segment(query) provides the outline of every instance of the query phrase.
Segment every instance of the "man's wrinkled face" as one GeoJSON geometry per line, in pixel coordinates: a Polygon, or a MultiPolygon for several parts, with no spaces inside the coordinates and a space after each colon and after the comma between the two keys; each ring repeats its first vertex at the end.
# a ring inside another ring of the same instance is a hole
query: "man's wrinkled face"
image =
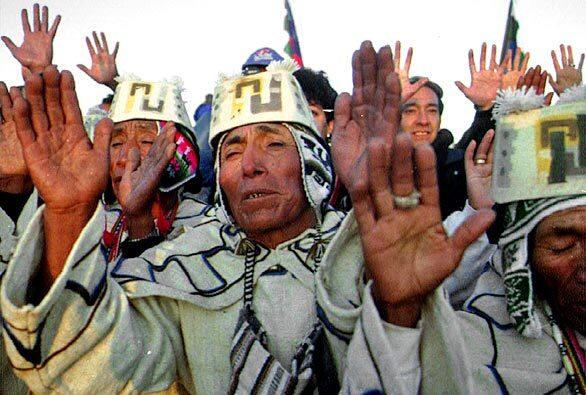
{"type": "Polygon", "coordinates": [[[119,186],[131,148],[135,148],[139,151],[141,160],[144,159],[151,147],[157,135],[157,126],[155,121],[139,120],[130,120],[128,121],[119,122],[114,125],[110,146],[110,176],[114,193],[118,197],[119,186]]]}
{"type": "Polygon", "coordinates": [[[545,288],[545,292],[549,299],[561,314],[565,322],[585,336],[586,333],[586,206],[581,206],[552,214],[540,222],[536,229],[532,259],[532,267],[545,288]]]}
{"type": "Polygon", "coordinates": [[[439,101],[437,95],[429,88],[424,86],[417,91],[409,100],[402,105],[401,129],[411,134],[414,143],[418,143],[425,142],[432,143],[435,139],[439,130],[440,124],[439,101]]]}
{"type": "Polygon", "coordinates": [[[290,132],[284,125],[271,123],[261,123],[239,127],[229,132],[220,148],[220,186],[225,195],[232,215],[239,227],[243,229],[248,236],[272,248],[282,242],[298,235],[314,224],[315,217],[302,188],[300,160],[295,142],[290,132]]]}
{"type": "Polygon", "coordinates": [[[316,124],[317,130],[325,141],[327,139],[333,128],[333,122],[328,123],[326,115],[322,106],[316,103],[311,102],[309,105],[314,121],[316,124]]]}

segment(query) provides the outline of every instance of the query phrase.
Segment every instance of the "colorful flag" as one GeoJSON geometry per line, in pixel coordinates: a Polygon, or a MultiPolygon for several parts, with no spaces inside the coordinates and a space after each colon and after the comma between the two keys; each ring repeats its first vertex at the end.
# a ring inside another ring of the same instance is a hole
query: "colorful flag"
{"type": "Polygon", "coordinates": [[[506,55],[507,50],[511,49],[514,57],[517,46],[517,32],[519,28],[519,23],[515,17],[514,8],[514,0],[510,0],[510,2],[505,32],[501,54],[501,63],[506,55]]]}
{"type": "Polygon", "coordinates": [[[302,55],[301,54],[299,42],[296,32],[295,25],[292,13],[288,0],[285,0],[285,4],[286,12],[284,29],[289,35],[289,39],[285,47],[284,46],[284,51],[293,59],[297,62],[300,67],[303,67],[302,55]]]}

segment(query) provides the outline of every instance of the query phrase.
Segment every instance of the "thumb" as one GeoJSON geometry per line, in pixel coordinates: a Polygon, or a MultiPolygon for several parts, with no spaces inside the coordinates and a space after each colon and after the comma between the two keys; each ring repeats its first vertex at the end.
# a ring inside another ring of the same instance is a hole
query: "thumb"
{"type": "Polygon", "coordinates": [[[140,164],[140,154],[137,148],[131,148],[128,154],[128,157],[125,166],[124,174],[124,178],[131,176],[129,175],[138,168],[140,164]]]}
{"type": "Polygon", "coordinates": [[[551,92],[547,94],[544,99],[544,102],[546,106],[550,106],[553,98],[553,92],[551,92]]]}
{"type": "Polygon", "coordinates": [[[95,128],[94,133],[93,149],[98,152],[108,155],[110,142],[113,128],[113,122],[108,118],[104,118],[98,122],[95,128]]]}
{"type": "Polygon", "coordinates": [[[21,68],[21,72],[23,77],[23,79],[25,82],[30,78],[32,74],[31,70],[27,67],[26,66],[22,66],[21,68]]]}
{"type": "Polygon", "coordinates": [[[468,97],[468,95],[469,89],[460,81],[455,81],[455,84],[462,93],[467,97],[468,97]]]}
{"type": "Polygon", "coordinates": [[[17,47],[8,36],[2,36],[1,39],[5,44],[8,48],[12,55],[15,56],[15,53],[17,49],[17,47]]]}
{"type": "Polygon", "coordinates": [[[87,74],[90,75],[90,71],[86,66],[82,64],[78,64],[77,67],[87,74]]]}
{"type": "Polygon", "coordinates": [[[458,257],[458,262],[465,251],[465,249],[475,241],[488,229],[495,219],[496,215],[494,211],[490,209],[480,209],[475,214],[468,217],[456,230],[451,239],[452,244],[458,257]]]}
{"type": "Polygon", "coordinates": [[[429,81],[427,77],[423,77],[425,78],[422,78],[414,84],[413,85],[414,90],[416,91],[420,89],[422,87],[429,81]]]}

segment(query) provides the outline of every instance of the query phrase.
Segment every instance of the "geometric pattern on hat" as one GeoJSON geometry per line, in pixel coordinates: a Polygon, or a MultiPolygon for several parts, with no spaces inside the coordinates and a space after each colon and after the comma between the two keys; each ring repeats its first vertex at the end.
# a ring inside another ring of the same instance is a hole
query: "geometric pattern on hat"
{"type": "Polygon", "coordinates": [[[111,106],[109,117],[114,123],[118,123],[131,120],[146,120],[155,121],[157,125],[157,134],[161,132],[163,124],[167,122],[175,122],[177,131],[174,137],[174,141],[177,146],[174,155],[171,159],[159,184],[159,189],[165,193],[176,189],[195,177],[199,162],[196,138],[182,98],[182,82],[178,79],[168,81],[154,82],[141,80],[134,76],[127,76],[119,79],[111,106]]]}
{"type": "MultiPolygon", "coordinates": [[[[574,195],[586,192],[586,101],[578,101],[526,111],[522,108],[498,119],[495,136],[491,194],[496,203],[507,203],[515,201],[574,195]]],[[[531,96],[520,91],[514,91],[518,101],[530,100],[531,96]]],[[[507,105],[514,106],[511,102],[507,105]]]]}
{"type": "Polygon", "coordinates": [[[521,335],[531,338],[539,338],[542,333],[542,326],[535,309],[535,293],[533,287],[533,278],[529,258],[529,237],[531,233],[544,218],[556,212],[575,207],[586,205],[586,195],[577,195],[512,202],[507,204],[504,220],[504,228],[498,243],[499,247],[492,258],[493,267],[503,278],[506,292],[507,310],[515,328],[521,335]]]}
{"type": "Polygon", "coordinates": [[[159,121],[171,121],[184,127],[193,133],[193,129],[182,98],[181,92],[182,90],[181,81],[165,81],[157,82],[145,81],[137,79],[125,79],[118,82],[111,107],[109,116],[114,123],[135,119],[141,119],[159,121]]]}
{"type": "Polygon", "coordinates": [[[266,71],[245,76],[239,75],[232,77],[221,76],[216,86],[213,99],[209,138],[210,146],[215,147],[221,136],[234,128],[255,123],[270,122],[299,124],[317,133],[315,123],[310,109],[304,94],[298,82],[293,73],[298,67],[292,59],[279,62],[273,62],[268,66],[266,71]]]}

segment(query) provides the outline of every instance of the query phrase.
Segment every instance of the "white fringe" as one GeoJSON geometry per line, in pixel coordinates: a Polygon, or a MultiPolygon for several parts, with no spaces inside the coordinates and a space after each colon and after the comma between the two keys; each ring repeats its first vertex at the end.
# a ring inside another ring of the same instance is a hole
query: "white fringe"
{"type": "Polygon", "coordinates": [[[296,71],[300,68],[296,61],[291,58],[287,58],[281,61],[274,61],[270,63],[267,67],[267,71],[277,72],[279,71],[283,71],[290,72],[292,73],[296,71]]]}
{"type": "Polygon", "coordinates": [[[565,91],[561,93],[558,102],[555,104],[565,104],[577,102],[582,101],[586,101],[586,85],[576,85],[566,89],[565,91]]]}
{"type": "Polygon", "coordinates": [[[514,90],[510,88],[505,91],[501,90],[498,92],[493,111],[493,119],[497,121],[507,115],[514,113],[518,113],[535,109],[541,108],[545,106],[545,95],[538,95],[534,88],[530,88],[528,92],[526,93],[521,90],[514,90]]]}

